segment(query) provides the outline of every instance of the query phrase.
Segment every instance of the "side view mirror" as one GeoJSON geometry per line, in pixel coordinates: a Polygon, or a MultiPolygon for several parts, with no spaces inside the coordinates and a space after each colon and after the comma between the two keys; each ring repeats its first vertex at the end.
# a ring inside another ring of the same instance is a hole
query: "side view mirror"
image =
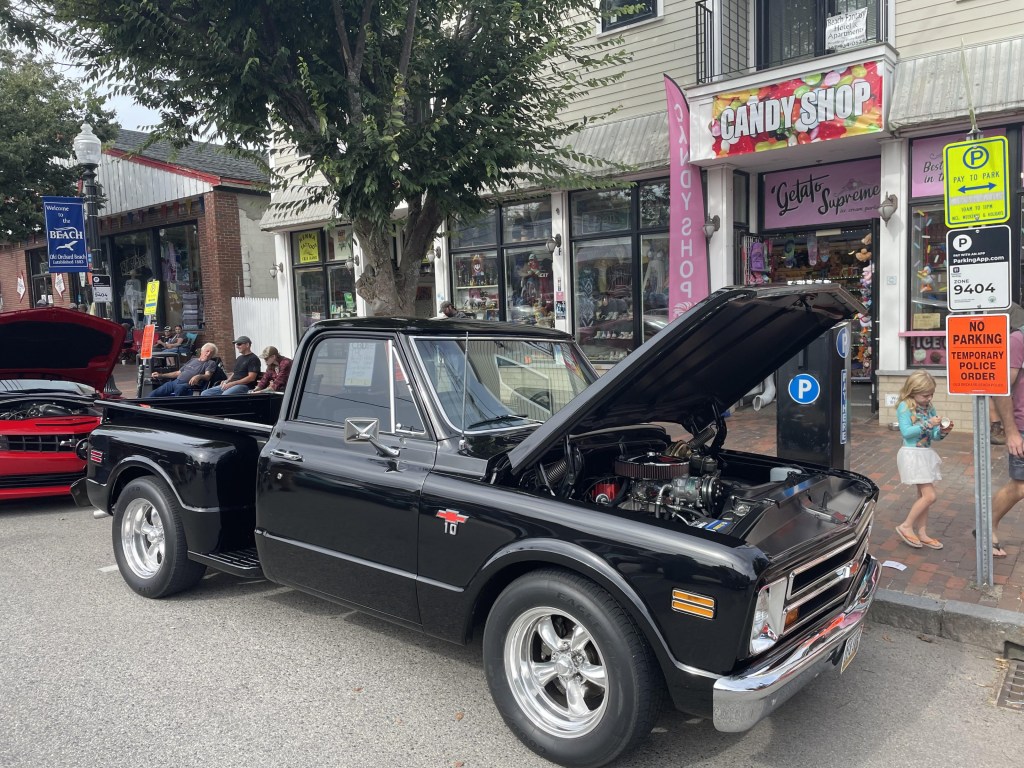
{"type": "Polygon", "coordinates": [[[399,457],[400,453],[399,449],[383,445],[378,439],[379,431],[379,424],[376,418],[347,418],[345,422],[345,443],[368,442],[373,446],[381,457],[395,459],[399,457]]]}

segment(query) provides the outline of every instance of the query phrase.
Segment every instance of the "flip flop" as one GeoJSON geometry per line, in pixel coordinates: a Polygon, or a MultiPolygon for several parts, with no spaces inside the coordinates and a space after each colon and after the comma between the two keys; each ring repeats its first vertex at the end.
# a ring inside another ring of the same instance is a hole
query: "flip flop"
{"type": "Polygon", "coordinates": [[[942,549],[943,545],[941,541],[928,537],[921,537],[920,541],[923,546],[938,550],[942,549]]]}
{"type": "Polygon", "coordinates": [[[902,540],[909,546],[915,548],[922,548],[922,542],[913,534],[907,534],[902,531],[898,525],[895,530],[902,540]]]}
{"type": "MultiPolygon", "coordinates": [[[[992,558],[1006,558],[1008,555],[1004,549],[1001,546],[1000,542],[994,540],[992,544],[993,550],[992,558]],[[1001,554],[997,553],[1001,551],[1001,554]]],[[[976,529],[972,529],[971,534],[976,540],[976,529]]]]}

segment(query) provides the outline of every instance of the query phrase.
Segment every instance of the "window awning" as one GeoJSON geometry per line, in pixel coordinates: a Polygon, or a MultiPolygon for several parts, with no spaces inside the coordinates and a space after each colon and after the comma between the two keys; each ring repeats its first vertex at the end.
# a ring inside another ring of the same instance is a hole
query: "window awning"
{"type": "MultiPolygon", "coordinates": [[[[892,131],[959,119],[967,121],[969,114],[960,49],[903,60],[897,64],[888,125],[892,131]]],[[[1024,111],[1024,38],[1017,38],[963,49],[972,90],[971,94],[977,118],[1024,111]]]]}
{"type": "MultiPolygon", "coordinates": [[[[668,137],[668,120],[667,111],[614,121],[597,123],[564,140],[565,144],[570,145],[578,152],[612,163],[630,166],[638,171],[659,168],[667,168],[669,164],[668,137]]],[[[596,175],[617,174],[618,169],[589,169],[596,175]]]]}

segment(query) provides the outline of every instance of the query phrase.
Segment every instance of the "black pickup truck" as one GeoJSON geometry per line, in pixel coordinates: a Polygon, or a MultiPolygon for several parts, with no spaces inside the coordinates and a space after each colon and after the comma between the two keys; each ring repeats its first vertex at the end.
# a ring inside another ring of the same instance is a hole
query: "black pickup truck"
{"type": "Polygon", "coordinates": [[[600,379],[569,336],[555,331],[492,323],[381,318],[322,322],[303,337],[285,394],[106,403],[104,421],[79,450],[88,457],[88,476],[73,488],[77,501],[113,518],[112,541],[120,573],[135,592],[154,599],[197,586],[206,568],[274,581],[461,644],[482,630],[486,673],[494,701],[507,724],[530,749],[565,766],[598,766],[612,761],[649,733],[666,693],[678,709],[711,719],[721,731],[747,730],[826,669],[844,669],[857,650],[863,621],[877,586],[879,564],[866,550],[878,488],[862,475],[726,449],[726,409],[813,339],[861,308],[840,286],[818,284],[722,289],[669,325],[600,379]]]}

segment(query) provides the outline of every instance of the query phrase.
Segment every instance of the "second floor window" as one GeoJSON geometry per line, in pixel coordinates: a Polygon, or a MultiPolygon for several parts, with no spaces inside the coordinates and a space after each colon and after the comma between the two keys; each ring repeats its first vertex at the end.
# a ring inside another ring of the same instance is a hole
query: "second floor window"
{"type": "Polygon", "coordinates": [[[799,60],[822,56],[840,49],[881,41],[878,19],[883,0],[758,0],[759,67],[763,69],[799,60]]]}
{"type": "Polygon", "coordinates": [[[618,29],[640,21],[656,17],[656,0],[602,0],[601,6],[602,12],[602,32],[618,29]]]}

